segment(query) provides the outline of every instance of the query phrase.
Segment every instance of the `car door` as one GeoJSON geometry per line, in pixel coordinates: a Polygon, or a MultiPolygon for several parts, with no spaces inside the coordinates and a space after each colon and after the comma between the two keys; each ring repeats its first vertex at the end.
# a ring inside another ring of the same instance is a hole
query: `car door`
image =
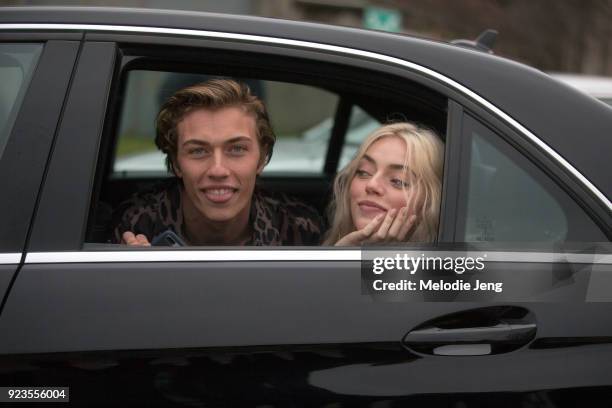
{"type": "Polygon", "coordinates": [[[12,33],[2,32],[0,39],[0,69],[2,80],[0,91],[0,184],[3,197],[0,201],[0,222],[3,226],[0,232],[0,294],[3,298],[22,260],[26,239],[52,141],[59,118],[79,45],[77,33],[53,39],[44,33],[12,33]]]}
{"type": "MultiPolygon", "coordinates": [[[[123,38],[119,44],[110,35],[92,34],[82,48],[33,225],[26,260],[14,284],[0,320],[2,359],[19,367],[8,374],[21,386],[35,382],[50,385],[70,384],[72,401],[93,405],[145,403],[164,405],[292,405],[426,403],[435,407],[461,403],[467,406],[532,404],[547,406],[572,406],[576,401],[609,401],[610,371],[610,310],[606,304],[531,302],[539,298],[507,298],[492,306],[491,299],[459,298],[392,300],[362,294],[361,249],[311,248],[227,248],[134,249],[106,244],[85,244],[88,215],[107,124],[121,99],[116,86],[125,65],[130,62],[130,46],[137,43],[160,44],[191,47],[215,59],[229,50],[248,53],[265,62],[279,56],[319,64],[333,59],[338,68],[327,75],[340,79],[354,72],[389,76],[422,86],[447,97],[446,163],[440,244],[408,248],[434,255],[473,241],[469,234],[470,204],[461,199],[473,196],[465,169],[487,167],[481,162],[472,165],[475,153],[461,154],[471,143],[464,134],[474,127],[494,128],[503,140],[518,140],[516,136],[465,96],[418,71],[352,57],[261,43],[250,44],[196,39],[186,45],[177,37],[123,38]],[[487,337],[506,318],[538,330],[534,339],[487,337]],[[479,343],[492,344],[490,351],[457,356],[456,345],[467,342],[455,329],[486,333],[479,343]],[[442,355],[434,349],[449,345],[456,355],[442,355]],[[484,123],[468,125],[467,111],[484,123]],[[421,329],[444,328],[438,337],[421,329]],[[509,342],[516,348],[493,347],[509,342]]],[[[580,282],[567,292],[584,294],[584,276],[571,273],[574,266],[584,264],[580,257],[562,260],[556,256],[528,257],[524,245],[517,250],[491,242],[483,232],[485,245],[474,250],[487,252],[489,269],[502,279],[507,272],[554,273],[553,266],[561,264],[580,282]]],[[[595,267],[610,271],[607,257],[595,267]]]]}

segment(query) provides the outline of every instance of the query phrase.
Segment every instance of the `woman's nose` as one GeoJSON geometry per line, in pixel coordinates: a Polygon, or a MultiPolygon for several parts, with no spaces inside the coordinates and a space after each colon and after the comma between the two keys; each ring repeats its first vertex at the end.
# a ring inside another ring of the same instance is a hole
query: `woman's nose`
{"type": "Polygon", "coordinates": [[[379,176],[375,175],[369,179],[366,185],[366,192],[370,194],[375,194],[380,195],[384,192],[383,191],[382,181],[379,176]]]}

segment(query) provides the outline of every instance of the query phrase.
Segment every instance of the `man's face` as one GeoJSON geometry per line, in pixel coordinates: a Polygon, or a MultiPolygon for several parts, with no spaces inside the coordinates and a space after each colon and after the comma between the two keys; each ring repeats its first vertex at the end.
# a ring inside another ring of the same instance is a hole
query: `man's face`
{"type": "Polygon", "coordinates": [[[215,110],[201,108],[188,113],[177,125],[178,141],[175,172],[183,181],[187,203],[208,221],[219,222],[231,221],[235,219],[247,219],[257,174],[262,171],[264,165],[260,161],[260,150],[256,133],[255,119],[238,107],[229,107],[215,110]]]}

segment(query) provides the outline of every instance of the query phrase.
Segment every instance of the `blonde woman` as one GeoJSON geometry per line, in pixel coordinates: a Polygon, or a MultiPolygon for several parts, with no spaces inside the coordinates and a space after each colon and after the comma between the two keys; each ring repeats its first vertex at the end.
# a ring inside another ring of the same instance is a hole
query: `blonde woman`
{"type": "Polygon", "coordinates": [[[331,227],[326,236],[325,245],[356,246],[366,243],[381,242],[431,242],[435,240],[438,226],[444,149],[442,141],[434,132],[411,123],[406,122],[385,125],[367,137],[361,146],[356,156],[337,176],[334,183],[334,198],[330,207],[331,227]]]}

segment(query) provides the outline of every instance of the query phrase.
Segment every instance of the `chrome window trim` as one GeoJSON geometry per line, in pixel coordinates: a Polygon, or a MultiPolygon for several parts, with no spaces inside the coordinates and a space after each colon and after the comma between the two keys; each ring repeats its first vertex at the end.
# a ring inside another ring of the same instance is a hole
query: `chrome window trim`
{"type": "Polygon", "coordinates": [[[156,27],[88,24],[49,24],[36,23],[32,24],[0,24],[0,30],[80,30],[173,35],[238,40],[248,42],[282,45],[308,49],[323,50],[335,53],[366,58],[386,62],[414,70],[444,83],[491,111],[513,128],[529,139],[559,163],[576,178],[588,189],[612,212],[612,204],[602,192],[558,153],[517,121],[487,100],[459,83],[429,68],[402,59],[373,52],[314,42],[256,35],[230,33],[201,30],[156,27]]]}
{"type": "Polygon", "coordinates": [[[0,265],[9,265],[18,264],[21,262],[22,254],[20,253],[0,253],[0,265]]]}
{"type": "MultiPolygon", "coordinates": [[[[362,258],[362,250],[350,249],[297,250],[242,249],[238,250],[160,250],[145,248],[137,250],[111,251],[36,252],[27,253],[25,264],[100,263],[167,262],[255,262],[274,261],[295,262],[318,261],[348,261],[359,262],[362,258]]],[[[430,256],[451,257],[463,256],[480,257],[486,254],[484,262],[542,263],[612,264],[612,254],[590,254],[535,252],[440,251],[407,250],[401,252],[417,257],[421,256],[425,253],[430,256]]]]}
{"type": "Polygon", "coordinates": [[[25,263],[31,264],[42,263],[94,263],[117,262],[222,262],[231,261],[235,262],[262,261],[340,261],[361,260],[360,250],[345,251],[339,250],[269,250],[264,248],[260,250],[254,249],[237,249],[194,250],[190,249],[162,250],[155,248],[139,248],[139,250],[107,251],[43,252],[27,253],[25,263]]]}

